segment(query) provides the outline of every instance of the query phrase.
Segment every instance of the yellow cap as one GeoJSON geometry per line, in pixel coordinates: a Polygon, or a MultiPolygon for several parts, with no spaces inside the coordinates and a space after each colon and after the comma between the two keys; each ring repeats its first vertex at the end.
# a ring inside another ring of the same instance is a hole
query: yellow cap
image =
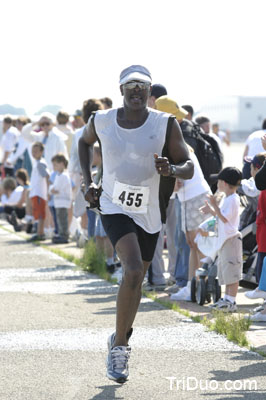
{"type": "Polygon", "coordinates": [[[184,109],[181,107],[179,107],[177,103],[166,95],[158,98],[155,102],[156,109],[160,111],[166,112],[172,114],[176,117],[177,120],[181,120],[187,116],[188,112],[184,109]]]}

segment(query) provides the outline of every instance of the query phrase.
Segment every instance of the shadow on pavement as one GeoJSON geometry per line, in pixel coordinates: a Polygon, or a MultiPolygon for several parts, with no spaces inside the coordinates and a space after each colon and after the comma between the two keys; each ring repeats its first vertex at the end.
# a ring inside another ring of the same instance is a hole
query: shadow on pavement
{"type": "Polygon", "coordinates": [[[98,389],[102,389],[102,392],[87,400],[122,400],[125,398],[123,397],[116,397],[116,390],[122,387],[121,385],[113,384],[114,385],[110,385],[95,387],[98,389]]]}

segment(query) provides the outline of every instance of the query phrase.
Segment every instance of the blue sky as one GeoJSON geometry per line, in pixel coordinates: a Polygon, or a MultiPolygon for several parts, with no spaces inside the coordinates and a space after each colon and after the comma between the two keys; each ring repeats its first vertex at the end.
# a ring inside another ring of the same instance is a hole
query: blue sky
{"type": "Polygon", "coordinates": [[[154,83],[162,83],[167,87],[169,95],[181,104],[189,103],[196,107],[209,98],[221,95],[266,95],[265,62],[265,18],[266,4],[264,0],[182,0],[133,0],[103,0],[99,1],[85,0],[11,0],[0,4],[1,17],[0,30],[2,40],[1,45],[0,104],[10,103],[18,107],[24,107],[31,113],[46,104],[58,104],[70,112],[81,106],[83,100],[93,97],[111,96],[115,106],[120,106],[122,99],[119,91],[118,78],[121,70],[131,64],[142,64],[149,68],[152,74],[154,83]]]}

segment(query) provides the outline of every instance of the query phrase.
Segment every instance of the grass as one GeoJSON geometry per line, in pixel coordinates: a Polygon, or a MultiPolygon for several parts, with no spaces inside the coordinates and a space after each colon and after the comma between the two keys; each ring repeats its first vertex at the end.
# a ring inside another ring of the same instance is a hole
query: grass
{"type": "Polygon", "coordinates": [[[191,318],[194,322],[203,324],[205,326],[210,330],[226,336],[227,339],[237,344],[242,347],[250,347],[245,333],[249,328],[252,323],[248,320],[238,315],[238,316],[228,313],[224,313],[221,311],[213,311],[213,319],[208,319],[206,316],[202,317],[198,315],[197,316],[193,316],[186,310],[181,309],[177,304],[170,301],[164,300],[156,297],[156,294],[148,292],[142,291],[145,296],[174,311],[176,311],[185,316],[191,318]]]}
{"type": "Polygon", "coordinates": [[[106,267],[105,257],[103,253],[98,250],[95,243],[91,238],[86,245],[84,249],[83,255],[80,260],[80,266],[84,271],[97,274],[100,278],[104,279],[112,283],[117,283],[116,279],[111,278],[111,275],[107,272],[106,267]]]}
{"type": "Polygon", "coordinates": [[[251,321],[240,316],[240,315],[236,316],[232,314],[228,313],[224,313],[221,311],[214,311],[213,314],[214,317],[213,320],[209,320],[205,317],[201,322],[206,326],[212,331],[214,331],[225,336],[228,340],[233,342],[243,347],[248,347],[249,345],[245,332],[248,331],[251,324],[251,321]]]}

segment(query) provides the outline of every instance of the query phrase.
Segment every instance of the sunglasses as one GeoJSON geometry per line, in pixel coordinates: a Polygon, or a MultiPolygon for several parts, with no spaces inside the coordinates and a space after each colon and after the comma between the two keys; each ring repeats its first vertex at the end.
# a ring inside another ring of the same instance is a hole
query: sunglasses
{"type": "Polygon", "coordinates": [[[48,122],[44,122],[40,124],[40,127],[44,126],[48,126],[51,124],[48,122]]]}
{"type": "Polygon", "coordinates": [[[124,88],[129,89],[134,89],[138,86],[140,90],[148,89],[150,87],[150,83],[144,82],[135,81],[131,81],[131,82],[126,83],[122,86],[124,86],[124,88]]]}

